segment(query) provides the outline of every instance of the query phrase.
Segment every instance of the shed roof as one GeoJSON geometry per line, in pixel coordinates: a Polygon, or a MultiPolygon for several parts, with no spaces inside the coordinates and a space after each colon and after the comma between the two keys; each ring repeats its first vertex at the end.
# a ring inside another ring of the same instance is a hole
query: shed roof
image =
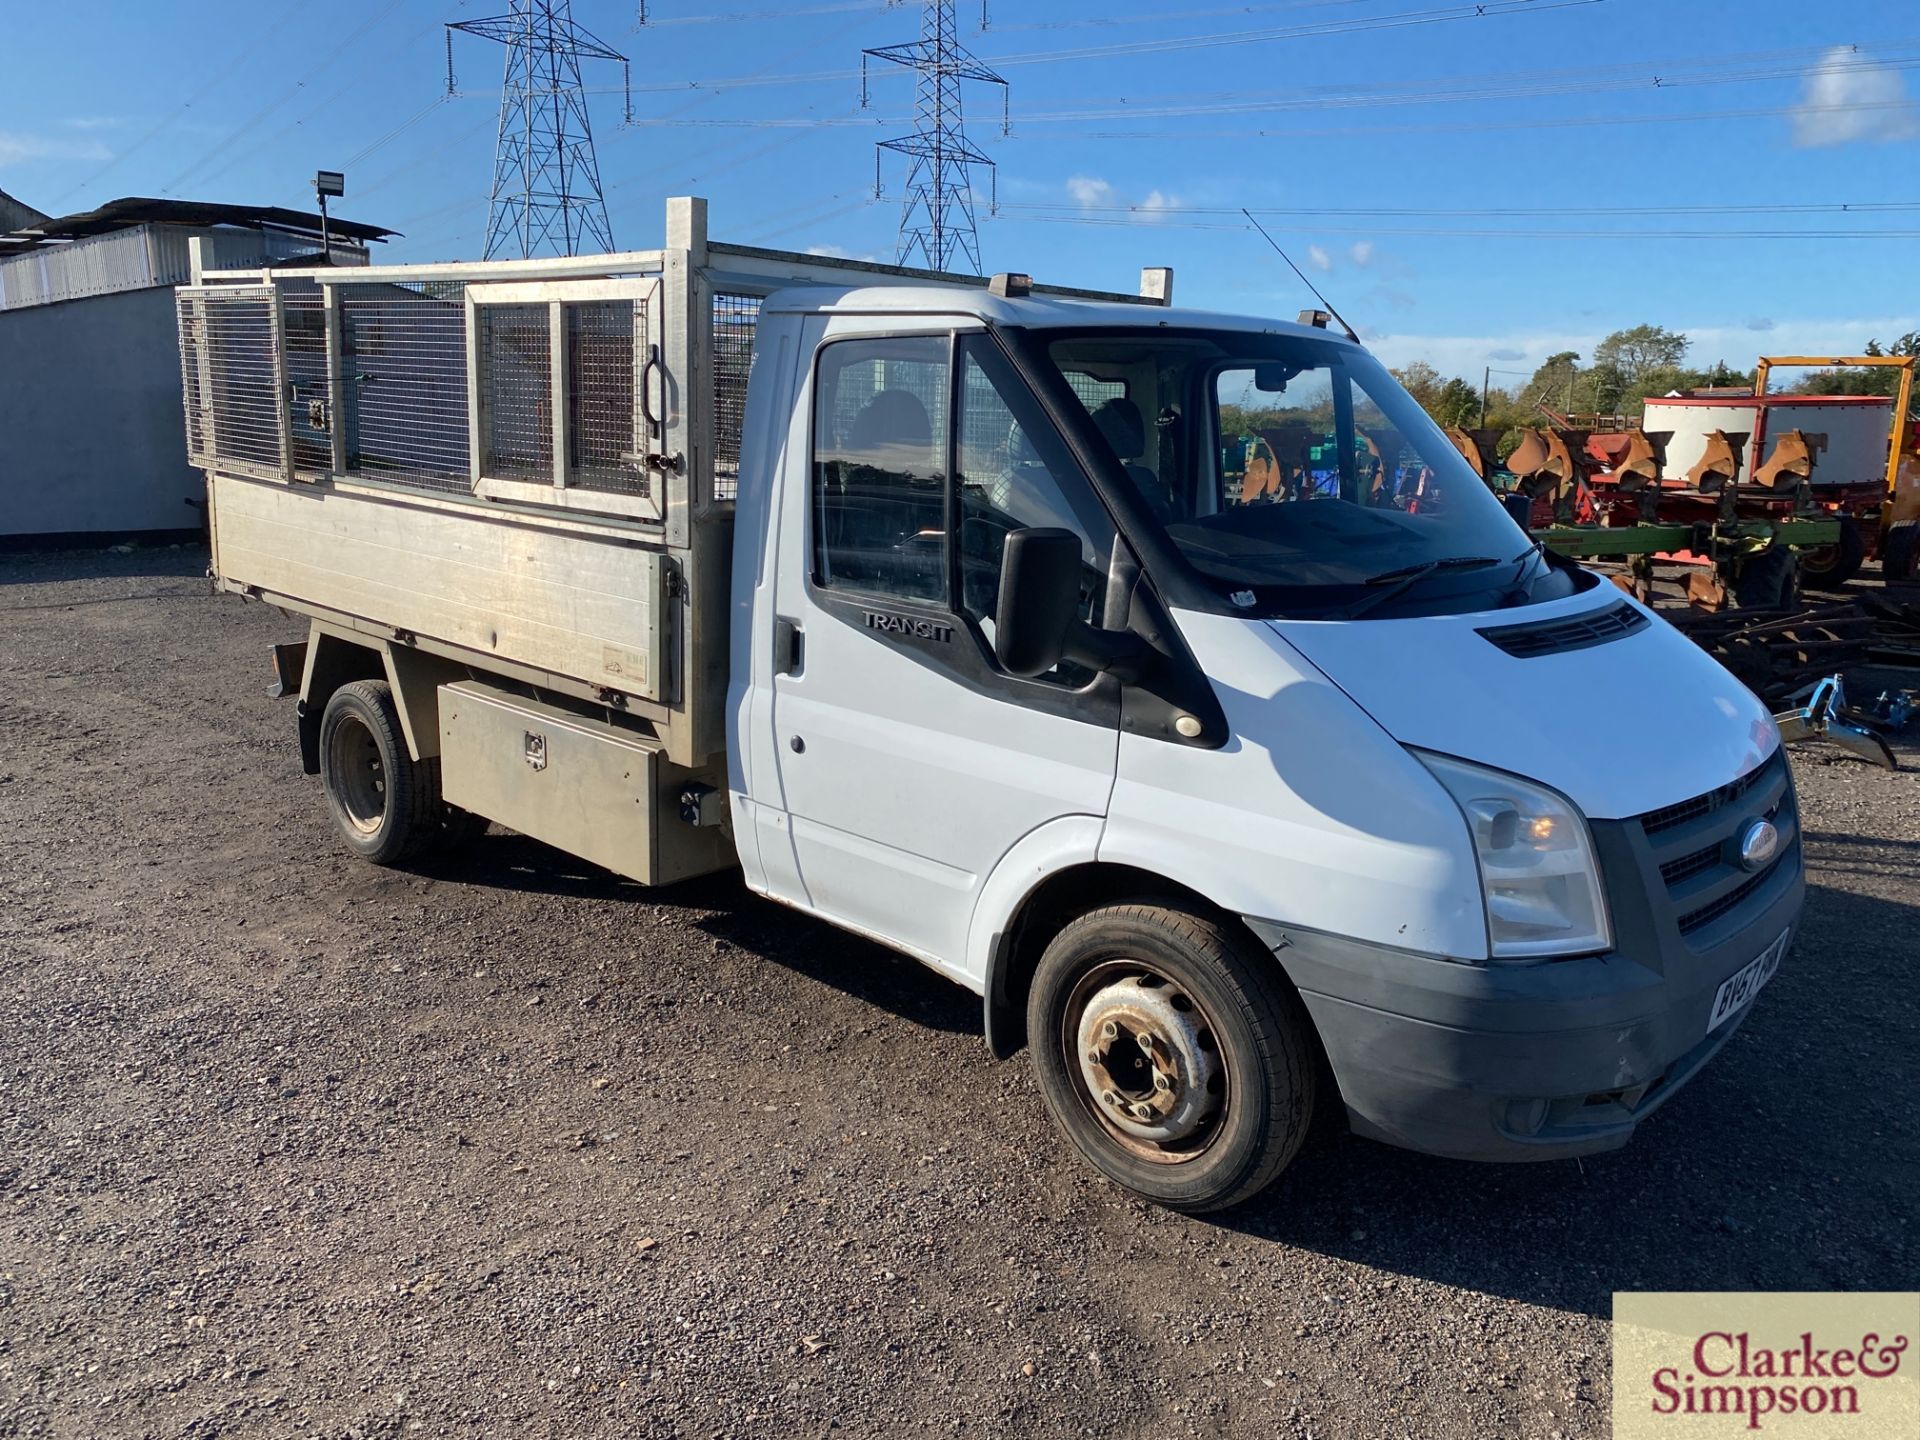
{"type": "Polygon", "coordinates": [[[0,233],[48,220],[48,216],[0,189],[0,233]]]}
{"type": "MultiPolygon", "coordinates": [[[[320,214],[273,207],[134,197],[111,200],[97,209],[63,217],[30,221],[0,235],[0,257],[148,223],[201,227],[225,226],[258,230],[271,229],[313,236],[317,243],[321,230],[320,214]]],[[[399,233],[382,227],[329,217],[328,230],[339,239],[361,241],[382,240],[399,233]]]]}

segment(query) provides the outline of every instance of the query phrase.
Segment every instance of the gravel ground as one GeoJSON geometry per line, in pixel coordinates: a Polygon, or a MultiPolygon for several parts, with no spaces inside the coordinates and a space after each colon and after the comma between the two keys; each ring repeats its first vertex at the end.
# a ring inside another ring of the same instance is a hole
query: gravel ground
{"type": "MultiPolygon", "coordinates": [[[[1914,984],[1920,774],[1890,776],[1810,747],[1796,755],[1814,883],[1803,939],[1728,1051],[1619,1153],[1578,1163],[1488,1168],[1416,1157],[1324,1129],[1274,1190],[1241,1214],[1197,1221],[1136,1204],[1097,1178],[1056,1139],[1023,1062],[995,1064],[980,1043],[976,1000],[892,954],[751,898],[730,878],[650,892],[500,832],[458,866],[396,874],[347,859],[297,762],[291,705],[266,698],[266,644],[304,632],[277,612],[206,594],[199,552],[0,558],[0,1387],[0,1436],[805,1436],[818,1434],[1588,1436],[1607,1433],[1610,1293],[1617,1289],[1915,1289],[1920,1031],[1914,984]]],[[[1635,723],[1629,704],[1586,729],[1635,723]]]]}

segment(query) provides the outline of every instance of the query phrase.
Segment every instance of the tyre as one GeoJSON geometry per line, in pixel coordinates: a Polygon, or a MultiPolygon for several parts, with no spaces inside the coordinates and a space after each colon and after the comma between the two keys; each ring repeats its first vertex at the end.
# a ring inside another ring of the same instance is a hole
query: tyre
{"type": "Polygon", "coordinates": [[[1771,545],[1767,548],[1745,558],[1732,587],[1735,602],[1742,609],[1790,610],[1796,608],[1798,601],[1798,568],[1794,551],[1782,546],[1771,545]]]}
{"type": "Polygon", "coordinates": [[[1036,969],[1028,999],[1028,1029],[1039,1086],[1055,1121],[1077,1148],[1109,1179],[1151,1201],[1183,1212],[1208,1212],[1241,1203],[1269,1184],[1295,1156],[1308,1130],[1315,1102],[1317,1050],[1304,1008],[1270,952],[1215,921],[1183,910],[1142,903],[1103,908],[1071,921],[1049,945],[1036,969]]]}
{"type": "Polygon", "coordinates": [[[409,754],[389,685],[384,681],[362,680],[343,685],[329,698],[322,715],[319,739],[321,776],[329,808],[349,849],[375,864],[394,865],[417,856],[446,839],[445,809],[440,797],[438,758],[415,762],[409,754]]]}
{"type": "Polygon", "coordinates": [[[1839,516],[1840,536],[1835,545],[1807,552],[1800,558],[1800,572],[1803,582],[1824,589],[1838,588],[1856,576],[1864,563],[1866,555],[1865,541],[1857,522],[1852,516],[1839,516]]]}
{"type": "Polygon", "coordinates": [[[1913,580],[1920,565],[1920,524],[1906,524],[1889,531],[1884,540],[1881,553],[1882,574],[1883,582],[1892,583],[1913,580]]]}

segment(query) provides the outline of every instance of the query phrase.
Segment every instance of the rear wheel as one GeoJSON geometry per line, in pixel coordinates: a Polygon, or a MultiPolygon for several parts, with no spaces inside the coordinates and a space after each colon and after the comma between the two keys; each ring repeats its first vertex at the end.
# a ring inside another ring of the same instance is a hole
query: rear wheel
{"type": "Polygon", "coordinates": [[[438,758],[415,761],[409,753],[388,683],[362,680],[343,685],[330,697],[322,715],[319,740],[321,775],[329,807],[344,840],[361,857],[382,865],[398,864],[445,843],[474,819],[443,805],[440,795],[438,758]]]}
{"type": "Polygon", "coordinates": [[[1048,947],[1036,971],[1028,1000],[1028,1025],[1037,1077],[1054,1119],[1079,1150],[1107,1177],[1149,1200],[1190,1213],[1218,1210],[1246,1200],[1271,1182],[1296,1154],[1307,1132],[1314,1105],[1316,1073],[1311,1027],[1300,1002],[1270,953],[1210,918],[1154,904],[1105,907],[1069,923],[1048,947]]]}
{"type": "Polygon", "coordinates": [[[1819,588],[1838,588],[1856,576],[1864,563],[1866,554],[1865,541],[1857,522],[1852,516],[1839,516],[1840,534],[1835,545],[1807,552],[1800,558],[1800,573],[1804,581],[1819,588]]]}

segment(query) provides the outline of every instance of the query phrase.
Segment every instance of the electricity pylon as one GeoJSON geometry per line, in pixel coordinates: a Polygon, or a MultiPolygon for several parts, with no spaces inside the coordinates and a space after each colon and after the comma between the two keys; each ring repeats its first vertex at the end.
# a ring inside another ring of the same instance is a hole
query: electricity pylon
{"type": "MultiPolygon", "coordinates": [[[[966,138],[962,108],[961,82],[969,79],[1002,86],[1004,131],[1005,80],[962,47],[956,39],[953,0],[926,0],[920,40],[862,52],[862,105],[867,105],[866,58],[889,61],[917,71],[916,128],[912,135],[879,142],[877,147],[911,157],[897,250],[899,263],[910,263],[917,252],[926,267],[946,271],[957,253],[975,274],[981,270],[972,179],[972,167],[985,167],[993,184],[994,162],[966,138]]],[[[881,195],[880,156],[877,150],[875,195],[881,195]]]]}
{"type": "Polygon", "coordinates": [[[509,14],[448,25],[448,92],[453,94],[452,32],[456,30],[501,42],[507,49],[484,259],[612,251],[614,244],[600,179],[580,70],[581,58],[620,61],[626,73],[627,58],[572,21],[570,0],[509,0],[509,14]]]}

